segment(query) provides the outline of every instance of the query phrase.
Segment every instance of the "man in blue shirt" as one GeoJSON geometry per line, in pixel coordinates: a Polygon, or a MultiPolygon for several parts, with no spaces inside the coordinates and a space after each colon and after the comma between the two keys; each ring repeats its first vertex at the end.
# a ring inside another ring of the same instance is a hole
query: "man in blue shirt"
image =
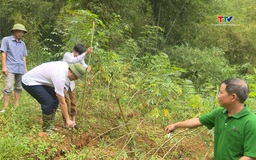
{"type": "Polygon", "coordinates": [[[21,40],[23,36],[27,31],[24,26],[25,25],[19,24],[15,24],[11,30],[12,34],[11,36],[4,37],[2,40],[1,46],[2,58],[2,71],[3,73],[6,77],[6,82],[5,87],[3,92],[4,96],[4,109],[0,111],[2,114],[6,110],[9,104],[11,94],[13,90],[13,82],[14,84],[14,105],[17,106],[19,105],[21,91],[22,91],[21,79],[23,74],[27,73],[26,61],[27,51],[25,43],[21,40]]]}

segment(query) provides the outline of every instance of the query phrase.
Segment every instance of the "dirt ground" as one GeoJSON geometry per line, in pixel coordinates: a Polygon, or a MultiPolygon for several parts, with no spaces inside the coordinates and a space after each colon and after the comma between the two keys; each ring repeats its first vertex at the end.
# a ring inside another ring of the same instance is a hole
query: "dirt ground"
{"type": "MultiPolygon", "coordinates": [[[[172,141],[168,141],[163,145],[160,146],[146,134],[140,134],[133,138],[137,144],[143,144],[140,149],[149,153],[148,156],[149,157],[153,155],[157,155],[159,157],[169,157],[164,159],[170,159],[175,160],[179,159],[186,160],[210,160],[214,158],[212,157],[213,151],[213,142],[209,141],[213,138],[209,135],[204,133],[203,132],[204,136],[184,136],[176,137],[176,140],[172,141]],[[205,139],[201,138],[204,137],[205,139]],[[159,149],[156,148],[159,147],[159,149]]],[[[51,159],[56,160],[65,158],[65,154],[75,147],[76,150],[81,150],[85,147],[90,147],[97,148],[100,141],[96,133],[88,135],[88,133],[79,131],[75,129],[64,129],[61,124],[57,124],[56,128],[60,130],[58,132],[63,135],[65,140],[61,143],[57,142],[55,147],[59,150],[55,154],[51,159]]],[[[118,140],[115,144],[115,146],[120,146],[120,150],[125,143],[126,138],[118,140]]],[[[103,151],[110,155],[116,155],[115,151],[110,147],[103,151]]],[[[41,132],[37,134],[40,138],[47,140],[48,134],[41,132]]],[[[136,158],[133,152],[128,154],[129,159],[136,159],[136,158]]]]}

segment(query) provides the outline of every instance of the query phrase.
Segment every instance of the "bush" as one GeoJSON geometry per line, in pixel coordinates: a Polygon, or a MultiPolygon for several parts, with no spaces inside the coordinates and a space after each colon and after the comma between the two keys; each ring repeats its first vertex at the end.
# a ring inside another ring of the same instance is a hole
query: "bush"
{"type": "Polygon", "coordinates": [[[195,86],[198,91],[205,91],[205,87],[211,85],[215,88],[214,86],[218,85],[225,79],[237,76],[237,66],[231,66],[225,58],[224,55],[225,53],[220,49],[215,47],[202,49],[194,48],[187,45],[180,46],[175,46],[169,49],[170,53],[170,60],[172,64],[178,67],[183,68],[187,71],[181,75],[181,79],[182,78],[188,79],[194,82],[195,86]]]}

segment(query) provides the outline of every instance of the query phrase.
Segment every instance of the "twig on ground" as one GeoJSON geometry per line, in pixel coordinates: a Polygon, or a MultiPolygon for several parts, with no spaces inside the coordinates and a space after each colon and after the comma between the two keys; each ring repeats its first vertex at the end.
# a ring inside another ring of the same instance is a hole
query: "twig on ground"
{"type": "Polygon", "coordinates": [[[183,137],[170,148],[165,154],[162,158],[163,160],[175,146],[184,139],[188,137],[188,135],[189,135],[194,132],[198,130],[200,128],[197,128],[195,129],[190,132],[188,133],[190,134],[188,134],[183,137]]]}
{"type": "Polygon", "coordinates": [[[125,125],[122,125],[112,128],[101,134],[94,138],[93,140],[97,140],[96,139],[101,137],[109,133],[114,130],[125,126],[127,124],[123,124],[125,125]]]}
{"type": "Polygon", "coordinates": [[[124,146],[123,146],[122,150],[127,146],[134,136],[136,132],[137,134],[137,131],[144,120],[142,120],[138,125],[135,131],[132,133],[135,133],[131,135],[128,141],[127,140],[124,146]]]}
{"type": "Polygon", "coordinates": [[[134,133],[132,132],[129,133],[124,135],[118,138],[104,148],[95,156],[97,156],[101,153],[107,148],[112,145],[119,140],[125,137],[126,136],[128,136],[134,133]]]}

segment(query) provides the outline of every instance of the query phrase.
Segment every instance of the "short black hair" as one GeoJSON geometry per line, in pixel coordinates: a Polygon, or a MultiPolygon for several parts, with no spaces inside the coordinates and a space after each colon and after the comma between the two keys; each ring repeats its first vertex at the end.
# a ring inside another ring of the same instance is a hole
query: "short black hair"
{"type": "Polygon", "coordinates": [[[73,49],[77,52],[78,52],[79,56],[80,55],[86,51],[86,47],[82,44],[79,44],[75,45],[73,49]]]}
{"type": "Polygon", "coordinates": [[[228,79],[222,82],[221,84],[225,84],[226,86],[226,90],[229,95],[233,94],[234,93],[236,94],[239,100],[239,102],[244,103],[245,101],[248,97],[249,91],[248,84],[244,81],[240,79],[236,78],[230,78],[232,79],[228,79]]]}

